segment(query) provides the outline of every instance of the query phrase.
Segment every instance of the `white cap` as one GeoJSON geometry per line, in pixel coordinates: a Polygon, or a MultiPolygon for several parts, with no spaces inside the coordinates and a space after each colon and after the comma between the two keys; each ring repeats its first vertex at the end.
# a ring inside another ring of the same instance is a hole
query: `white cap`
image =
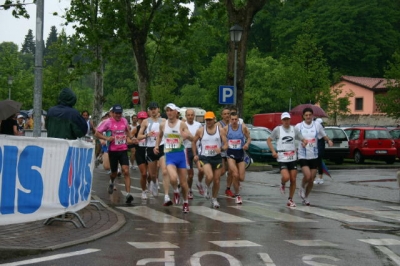
{"type": "Polygon", "coordinates": [[[318,118],[314,121],[320,124],[324,123],[322,122],[324,121],[320,118],[318,118]]]}
{"type": "Polygon", "coordinates": [[[286,119],[284,118],[289,118],[290,120],[291,117],[289,113],[287,112],[285,112],[281,114],[281,120],[286,119]]]}
{"type": "Polygon", "coordinates": [[[165,111],[168,107],[169,108],[172,110],[178,110],[176,111],[180,112],[180,108],[178,107],[173,103],[168,103],[164,108],[165,111]]]}
{"type": "Polygon", "coordinates": [[[19,115],[18,114],[17,119],[21,118],[25,118],[24,117],[23,115],[19,115]]]}

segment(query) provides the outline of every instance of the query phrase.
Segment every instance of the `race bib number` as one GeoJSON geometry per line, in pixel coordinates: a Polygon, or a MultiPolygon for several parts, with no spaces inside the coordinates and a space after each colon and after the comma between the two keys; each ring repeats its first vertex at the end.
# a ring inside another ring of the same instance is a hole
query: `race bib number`
{"type": "Polygon", "coordinates": [[[179,138],[166,138],[165,141],[164,147],[167,149],[175,149],[180,148],[180,145],[179,138]]]}
{"type": "Polygon", "coordinates": [[[241,140],[239,139],[230,139],[232,140],[228,140],[228,145],[229,149],[239,149],[243,148],[241,146],[241,140]]]}
{"type": "Polygon", "coordinates": [[[286,151],[281,153],[281,158],[284,160],[290,160],[290,161],[295,159],[295,153],[296,155],[295,151],[286,151]]]}
{"type": "Polygon", "coordinates": [[[217,151],[218,146],[216,145],[206,145],[205,148],[204,154],[207,156],[213,156],[217,154],[216,149],[217,151]]]}
{"type": "Polygon", "coordinates": [[[156,132],[157,131],[153,131],[149,133],[149,136],[150,140],[154,140],[155,141],[159,133],[158,131],[156,132]]]}
{"type": "Polygon", "coordinates": [[[115,138],[115,145],[122,145],[126,144],[126,136],[124,135],[116,135],[115,138]]]}
{"type": "Polygon", "coordinates": [[[146,139],[143,139],[138,141],[138,146],[145,147],[146,145],[146,139]]]}
{"type": "Polygon", "coordinates": [[[317,147],[316,144],[316,139],[314,138],[312,139],[307,139],[307,146],[311,148],[317,147]]]}

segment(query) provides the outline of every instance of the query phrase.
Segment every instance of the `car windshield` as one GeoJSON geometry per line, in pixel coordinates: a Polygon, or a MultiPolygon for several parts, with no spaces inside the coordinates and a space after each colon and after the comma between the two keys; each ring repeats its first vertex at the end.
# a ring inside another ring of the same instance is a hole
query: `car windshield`
{"type": "Polygon", "coordinates": [[[270,134],[267,130],[263,129],[251,128],[249,129],[250,133],[251,139],[255,141],[266,141],[270,134]]]}
{"type": "Polygon", "coordinates": [[[388,131],[384,130],[366,130],[365,133],[365,139],[390,139],[392,138],[388,131]]]}
{"type": "Polygon", "coordinates": [[[339,141],[347,141],[347,137],[345,133],[342,129],[326,128],[325,127],[325,131],[329,138],[335,141],[335,140],[339,141]]]}
{"type": "Polygon", "coordinates": [[[391,134],[393,138],[398,139],[400,138],[400,130],[394,130],[390,131],[390,133],[391,134]]]}

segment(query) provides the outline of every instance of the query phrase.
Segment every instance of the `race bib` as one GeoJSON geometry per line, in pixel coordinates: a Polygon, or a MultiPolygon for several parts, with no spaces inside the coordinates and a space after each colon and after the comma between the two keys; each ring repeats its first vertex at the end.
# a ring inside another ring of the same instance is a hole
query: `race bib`
{"type": "Polygon", "coordinates": [[[219,147],[216,145],[206,145],[205,148],[204,154],[207,156],[213,156],[217,154],[216,149],[219,147]]]}
{"type": "Polygon", "coordinates": [[[180,146],[179,138],[166,138],[165,141],[164,147],[167,149],[176,149],[180,148],[181,144],[180,146]]]}
{"type": "Polygon", "coordinates": [[[138,146],[145,147],[146,145],[146,139],[143,139],[138,141],[138,146]]]}
{"type": "Polygon", "coordinates": [[[295,158],[296,152],[294,151],[286,151],[279,154],[280,156],[281,154],[281,159],[283,160],[287,160],[291,161],[296,159],[295,158]]]}
{"type": "Polygon", "coordinates": [[[317,147],[316,144],[316,139],[314,138],[312,139],[307,139],[307,146],[311,148],[317,147]]]}
{"type": "Polygon", "coordinates": [[[156,132],[157,131],[153,131],[149,133],[149,137],[151,141],[152,140],[156,141],[156,139],[159,133],[158,131],[156,132]]]}
{"type": "Polygon", "coordinates": [[[243,148],[241,146],[241,140],[239,139],[230,139],[232,140],[228,140],[228,145],[229,149],[239,149],[243,148]]]}
{"type": "Polygon", "coordinates": [[[115,142],[114,140],[115,145],[122,145],[126,144],[126,136],[124,135],[116,135],[115,138],[115,142]]]}

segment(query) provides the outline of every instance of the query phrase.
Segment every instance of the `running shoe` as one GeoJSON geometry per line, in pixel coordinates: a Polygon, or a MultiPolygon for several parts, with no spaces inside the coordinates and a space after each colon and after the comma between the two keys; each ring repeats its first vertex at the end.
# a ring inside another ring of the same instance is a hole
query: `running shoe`
{"type": "Polygon", "coordinates": [[[296,207],[296,204],[292,201],[294,200],[290,199],[287,201],[287,207],[296,207]]]}
{"type": "Polygon", "coordinates": [[[114,183],[110,181],[110,183],[108,187],[108,192],[109,194],[113,194],[114,188],[114,183]]]}
{"type": "Polygon", "coordinates": [[[306,198],[304,198],[302,202],[303,205],[310,206],[310,203],[308,199],[306,198]]]}
{"type": "Polygon", "coordinates": [[[151,189],[150,189],[152,193],[152,194],[154,197],[158,196],[158,188],[157,184],[155,184],[152,180],[150,186],[151,189]]]}
{"type": "Polygon", "coordinates": [[[141,199],[143,200],[147,200],[148,199],[147,195],[145,191],[142,191],[141,199]]]}
{"type": "Polygon", "coordinates": [[[280,187],[280,191],[283,196],[285,193],[285,185],[281,184],[280,187]]]}
{"type": "Polygon", "coordinates": [[[189,207],[188,203],[184,203],[183,206],[183,211],[184,213],[188,213],[189,211],[189,207]]]}
{"type": "Polygon", "coordinates": [[[126,203],[128,204],[132,204],[130,203],[134,200],[132,195],[128,193],[126,196],[126,203]]]}
{"type": "Polygon", "coordinates": [[[319,184],[324,184],[324,180],[322,179],[317,180],[319,181],[319,184]]]}
{"type": "Polygon", "coordinates": [[[203,187],[201,183],[197,183],[196,185],[198,189],[199,193],[199,194],[203,196],[204,195],[204,191],[203,187]]]}
{"type": "Polygon", "coordinates": [[[188,199],[193,199],[193,192],[191,191],[189,191],[188,195],[188,199]]]}
{"type": "Polygon", "coordinates": [[[206,199],[210,199],[211,198],[210,193],[210,187],[209,189],[206,185],[204,192],[204,196],[206,199]]]}
{"type": "Polygon", "coordinates": [[[231,190],[230,189],[226,189],[225,191],[225,195],[233,198],[235,197],[231,190]]]}
{"type": "Polygon", "coordinates": [[[300,187],[299,194],[299,195],[304,201],[305,197],[305,189],[302,187],[300,187]]]}
{"type": "Polygon", "coordinates": [[[242,204],[242,200],[240,195],[238,195],[237,197],[236,195],[235,202],[237,204],[242,204]]]}
{"type": "Polygon", "coordinates": [[[220,205],[216,198],[213,198],[212,201],[212,207],[216,209],[220,208],[220,205]]]}
{"type": "Polygon", "coordinates": [[[170,199],[169,195],[165,195],[164,200],[163,206],[171,206],[173,204],[171,200],[170,199]]]}
{"type": "Polygon", "coordinates": [[[174,202],[176,205],[179,204],[180,200],[180,193],[176,192],[174,192],[174,202]]]}
{"type": "Polygon", "coordinates": [[[118,169],[118,171],[117,176],[120,177],[121,177],[122,174],[120,169],[118,169]]]}

